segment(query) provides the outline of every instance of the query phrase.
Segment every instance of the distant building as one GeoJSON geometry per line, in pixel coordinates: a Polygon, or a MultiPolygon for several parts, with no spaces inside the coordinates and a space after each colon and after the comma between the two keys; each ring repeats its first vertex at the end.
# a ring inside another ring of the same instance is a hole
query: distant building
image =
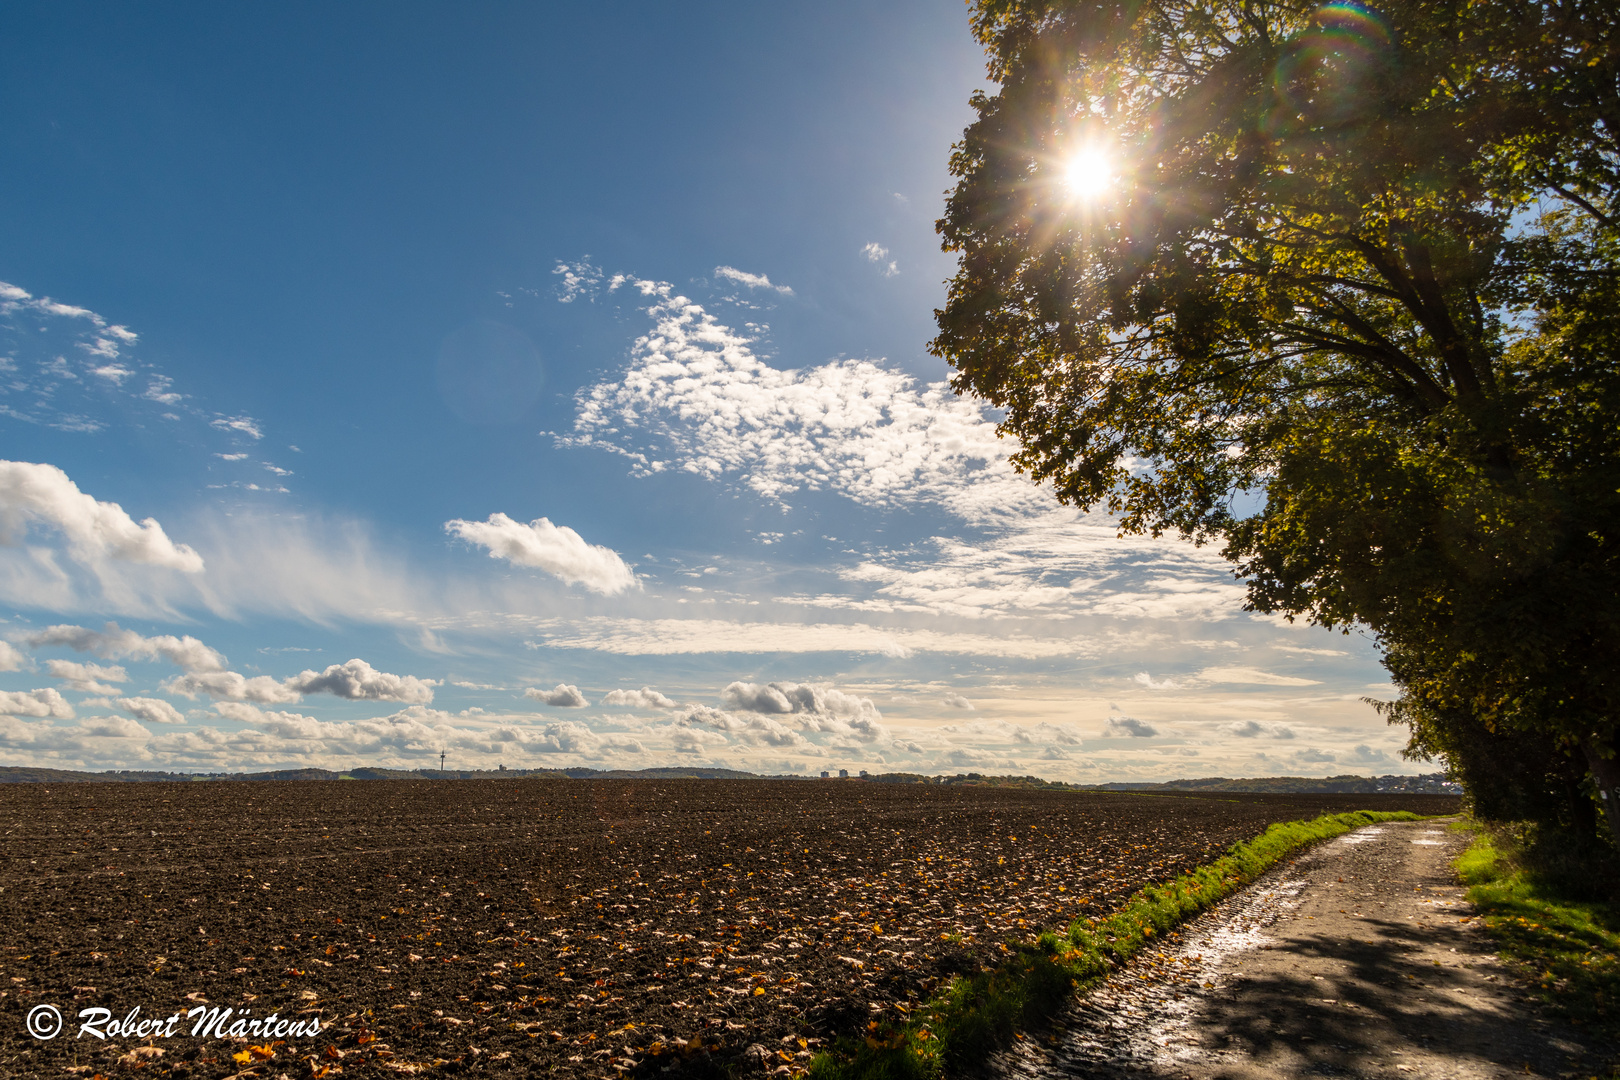
{"type": "Polygon", "coordinates": [[[870,776],[866,770],[861,770],[859,773],[860,778],[866,779],[870,776]]]}
{"type": "Polygon", "coordinates": [[[849,774],[847,769],[841,769],[837,772],[840,778],[848,778],[849,774]]]}
{"type": "Polygon", "coordinates": [[[827,771],[822,771],[819,776],[824,779],[830,778],[830,773],[827,771]]]}

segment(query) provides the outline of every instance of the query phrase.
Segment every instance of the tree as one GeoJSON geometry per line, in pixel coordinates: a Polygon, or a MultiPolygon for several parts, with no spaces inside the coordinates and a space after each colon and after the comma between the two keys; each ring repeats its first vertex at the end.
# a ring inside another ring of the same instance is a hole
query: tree
{"type": "Polygon", "coordinates": [[[1001,429],[1022,443],[1013,461],[1068,502],[1116,511],[1124,529],[1218,541],[1248,583],[1250,608],[1374,633],[1402,696],[1388,712],[1413,728],[1412,751],[1480,762],[1519,744],[1539,748],[1518,786],[1527,791],[1569,771],[1542,752],[1570,757],[1608,809],[1620,803],[1620,416],[1620,198],[1620,51],[1612,2],[1392,0],[1381,7],[1192,0],[978,0],[972,23],[1001,90],[972,99],[978,115],[950,159],[958,184],[937,227],[960,262],[931,348],[958,369],[953,384],[1006,409],[1001,429]]]}

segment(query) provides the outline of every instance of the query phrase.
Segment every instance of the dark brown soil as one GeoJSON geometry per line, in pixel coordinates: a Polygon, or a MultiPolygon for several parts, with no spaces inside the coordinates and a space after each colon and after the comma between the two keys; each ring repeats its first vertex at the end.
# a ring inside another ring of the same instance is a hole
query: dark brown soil
{"type": "Polygon", "coordinates": [[[749,1047],[767,1047],[776,1066],[797,1073],[822,1039],[898,1015],[945,977],[996,960],[1006,942],[1108,910],[1141,885],[1178,874],[1276,822],[1359,808],[1449,812],[1450,796],[1157,796],[830,782],[489,780],[0,786],[0,926],[0,1075],[322,1076],[428,1072],[528,1075],[699,1074],[744,1066],[749,1047]],[[194,1037],[184,1016],[166,1038],[79,1036],[81,1009],[162,1020],[205,1003],[247,1019],[320,1020],[317,1037],[194,1037]],[[44,1042],[29,1035],[24,1018],[44,1004],[66,1017],[61,1035],[44,1042]]]}

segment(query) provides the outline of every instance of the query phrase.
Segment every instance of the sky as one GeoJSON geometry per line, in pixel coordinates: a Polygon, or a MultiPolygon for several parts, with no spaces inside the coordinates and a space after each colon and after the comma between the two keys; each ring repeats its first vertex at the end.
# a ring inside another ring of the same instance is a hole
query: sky
{"type": "Polygon", "coordinates": [[[926,351],[954,264],[932,229],[950,183],[946,160],[988,78],[962,4],[911,0],[816,4],[12,4],[0,45],[0,634],[0,763],[64,768],[229,771],[303,767],[485,768],[715,766],[775,774],[833,770],[1021,773],[1077,782],[1421,771],[1365,699],[1393,696],[1371,640],[1244,613],[1242,585],[1212,547],[1121,535],[1109,517],[1066,507],[1011,469],[992,408],[949,391],[947,366],[926,351]]]}

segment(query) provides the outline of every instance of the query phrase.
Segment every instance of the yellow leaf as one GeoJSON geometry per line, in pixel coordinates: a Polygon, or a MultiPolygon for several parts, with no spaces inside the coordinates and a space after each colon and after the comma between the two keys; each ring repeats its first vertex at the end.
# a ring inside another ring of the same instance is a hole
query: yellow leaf
{"type": "Polygon", "coordinates": [[[756,987],[753,991],[753,996],[762,996],[766,993],[763,987],[756,987]]]}
{"type": "Polygon", "coordinates": [[[252,1056],[249,1052],[245,1050],[232,1055],[233,1060],[244,1065],[248,1064],[251,1060],[252,1056]]]}

